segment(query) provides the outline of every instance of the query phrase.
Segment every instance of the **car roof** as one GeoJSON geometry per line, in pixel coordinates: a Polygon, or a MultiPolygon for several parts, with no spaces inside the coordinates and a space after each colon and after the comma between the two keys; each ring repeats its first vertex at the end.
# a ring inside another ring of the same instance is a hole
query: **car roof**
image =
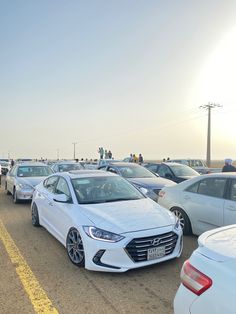
{"type": "Polygon", "coordinates": [[[20,162],[22,163],[18,163],[15,165],[19,167],[24,166],[43,166],[51,168],[46,164],[41,162],[20,162]]]}
{"type": "Polygon", "coordinates": [[[80,163],[80,161],[69,160],[65,160],[63,161],[58,161],[54,163],[55,165],[58,164],[73,164],[80,163]]]}
{"type": "Polygon", "coordinates": [[[208,177],[220,177],[218,176],[225,177],[236,177],[236,172],[221,172],[217,173],[212,173],[201,175],[200,178],[203,177],[207,178],[208,177]]]}
{"type": "Polygon", "coordinates": [[[169,166],[174,166],[172,165],[181,166],[187,166],[187,167],[189,166],[180,163],[174,162],[153,162],[145,164],[148,165],[159,165],[163,164],[169,166]]]}
{"type": "Polygon", "coordinates": [[[78,178],[95,177],[102,177],[117,176],[116,174],[99,170],[72,170],[74,171],[64,172],[59,173],[62,174],[67,175],[72,179],[78,178]]]}
{"type": "Polygon", "coordinates": [[[122,167],[126,166],[133,167],[140,167],[140,165],[136,163],[126,162],[118,161],[120,162],[111,163],[113,162],[109,163],[108,167],[109,166],[111,166],[111,165],[116,167],[120,167],[118,166],[122,167]]]}

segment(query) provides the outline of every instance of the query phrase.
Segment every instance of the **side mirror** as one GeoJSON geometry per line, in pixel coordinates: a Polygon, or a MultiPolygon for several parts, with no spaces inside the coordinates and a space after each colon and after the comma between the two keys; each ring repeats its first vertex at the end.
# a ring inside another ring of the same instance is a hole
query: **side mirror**
{"type": "Polygon", "coordinates": [[[67,195],[63,194],[60,194],[56,195],[53,199],[54,201],[62,203],[68,203],[70,199],[69,198],[67,195]]]}
{"type": "Polygon", "coordinates": [[[171,174],[167,173],[165,174],[165,178],[170,179],[174,178],[173,177],[171,174]]]}

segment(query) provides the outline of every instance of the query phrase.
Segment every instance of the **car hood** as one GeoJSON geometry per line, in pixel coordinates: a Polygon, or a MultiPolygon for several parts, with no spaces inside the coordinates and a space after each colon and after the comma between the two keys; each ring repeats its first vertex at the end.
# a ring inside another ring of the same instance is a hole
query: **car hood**
{"type": "Polygon", "coordinates": [[[40,183],[45,177],[28,177],[26,178],[18,178],[17,181],[19,183],[26,184],[30,186],[34,187],[40,183]]]}
{"type": "Polygon", "coordinates": [[[160,189],[165,186],[170,186],[175,185],[177,184],[172,181],[164,178],[158,177],[154,178],[127,178],[127,180],[135,185],[136,185],[147,188],[156,189],[160,189]]]}
{"type": "Polygon", "coordinates": [[[125,233],[134,231],[138,231],[161,227],[175,224],[175,219],[173,214],[167,210],[163,208],[153,201],[147,198],[138,200],[126,201],[113,202],[98,204],[80,205],[84,208],[83,212],[87,217],[87,218],[93,222],[96,227],[109,231],[117,233],[125,233]]]}

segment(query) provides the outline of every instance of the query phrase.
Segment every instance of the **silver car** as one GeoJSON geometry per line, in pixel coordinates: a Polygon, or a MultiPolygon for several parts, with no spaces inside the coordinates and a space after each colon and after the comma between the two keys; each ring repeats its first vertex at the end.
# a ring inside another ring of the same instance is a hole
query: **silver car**
{"type": "Polygon", "coordinates": [[[17,164],[8,172],[6,176],[5,189],[8,194],[12,194],[13,196],[14,203],[18,203],[21,200],[31,200],[34,191],[34,187],[42,181],[46,177],[52,174],[53,172],[50,167],[42,163],[36,162],[29,162],[17,164]]]}
{"type": "Polygon", "coordinates": [[[80,170],[84,169],[84,165],[83,167],[82,163],[73,161],[60,161],[56,163],[54,163],[51,167],[51,168],[53,171],[54,172],[66,172],[76,170],[80,170]]]}

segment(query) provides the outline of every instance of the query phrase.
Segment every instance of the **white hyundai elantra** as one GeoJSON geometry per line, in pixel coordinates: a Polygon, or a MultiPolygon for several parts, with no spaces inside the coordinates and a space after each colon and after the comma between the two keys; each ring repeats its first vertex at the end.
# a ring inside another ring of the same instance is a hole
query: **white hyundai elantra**
{"type": "Polygon", "coordinates": [[[182,251],[182,229],[176,216],[147,197],[123,178],[117,175],[102,171],[82,170],[54,174],[47,178],[37,186],[34,193],[31,207],[32,211],[32,222],[34,226],[43,226],[66,247],[71,262],[78,266],[85,266],[88,270],[122,272],[132,269],[166,261],[180,256],[182,251]]]}

